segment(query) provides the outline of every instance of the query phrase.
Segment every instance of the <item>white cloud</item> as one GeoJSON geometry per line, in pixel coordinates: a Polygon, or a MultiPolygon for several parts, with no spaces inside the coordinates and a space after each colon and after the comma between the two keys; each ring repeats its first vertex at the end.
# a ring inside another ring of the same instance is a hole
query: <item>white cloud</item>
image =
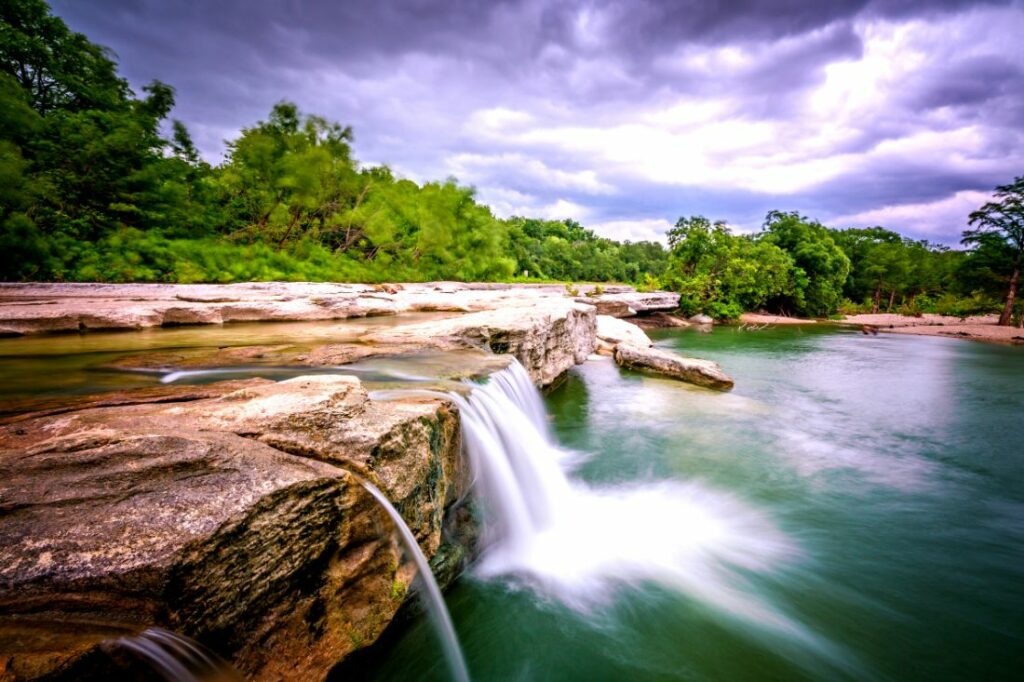
{"type": "Polygon", "coordinates": [[[970,213],[992,198],[992,193],[966,190],[933,202],[899,204],[882,207],[831,219],[830,223],[837,227],[869,227],[879,225],[903,233],[912,233],[918,235],[939,237],[958,233],[968,227],[967,220],[970,213]]]}
{"type": "Polygon", "coordinates": [[[591,223],[587,226],[601,236],[617,240],[642,241],[657,241],[667,245],[666,233],[673,225],[670,221],[663,219],[640,219],[636,220],[615,220],[595,223],[591,223]]]}
{"type": "Polygon", "coordinates": [[[496,177],[510,179],[525,180],[546,188],[569,189],[589,194],[610,194],[615,192],[614,187],[598,179],[596,172],[592,170],[568,171],[550,167],[541,160],[517,153],[490,155],[463,153],[449,158],[446,163],[452,174],[464,181],[472,183],[496,177]]]}

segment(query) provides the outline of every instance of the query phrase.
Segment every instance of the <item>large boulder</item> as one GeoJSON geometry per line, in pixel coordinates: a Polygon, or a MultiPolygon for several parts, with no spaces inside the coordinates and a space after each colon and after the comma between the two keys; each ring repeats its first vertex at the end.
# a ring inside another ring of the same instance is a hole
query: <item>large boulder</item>
{"type": "Polygon", "coordinates": [[[652,341],[642,329],[636,325],[621,319],[604,315],[598,315],[596,319],[596,330],[598,341],[598,351],[609,355],[618,343],[627,343],[645,348],[653,345],[652,341]]]}
{"type": "Polygon", "coordinates": [[[426,398],[375,402],[352,376],[310,376],[277,383],[257,380],[149,395],[135,403],[110,398],[78,409],[11,418],[0,429],[0,680],[33,679],[45,674],[75,680],[82,661],[95,659],[102,640],[157,624],[197,639],[227,657],[249,678],[319,680],[346,654],[377,639],[404,600],[414,569],[402,564],[390,521],[355,476],[372,480],[395,502],[429,558],[442,552],[442,526],[469,481],[461,457],[457,413],[447,400],[426,398]]]}
{"type": "Polygon", "coordinates": [[[706,360],[685,357],[669,351],[653,348],[647,348],[621,342],[614,350],[614,359],[619,365],[627,368],[651,372],[689,383],[714,389],[727,390],[732,388],[734,384],[733,380],[723,372],[717,363],[706,360]]]}
{"type": "Polygon", "coordinates": [[[584,361],[596,346],[596,312],[593,307],[562,298],[538,299],[531,307],[516,306],[412,325],[404,325],[366,335],[362,341],[373,344],[401,344],[443,348],[459,348],[468,347],[487,348],[496,353],[512,355],[520,360],[537,386],[547,386],[571,367],[584,361]]]}

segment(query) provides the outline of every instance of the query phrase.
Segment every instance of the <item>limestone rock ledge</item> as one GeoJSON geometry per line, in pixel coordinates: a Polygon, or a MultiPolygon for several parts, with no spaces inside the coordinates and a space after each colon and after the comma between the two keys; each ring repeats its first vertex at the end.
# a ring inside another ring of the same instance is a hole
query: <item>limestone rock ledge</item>
{"type": "Polygon", "coordinates": [[[620,343],[628,343],[643,348],[648,348],[654,345],[642,328],[630,322],[610,316],[598,314],[596,320],[596,333],[598,340],[597,352],[608,355],[612,354],[616,345],[620,343]]]}
{"type": "MultiPolygon", "coordinates": [[[[437,282],[406,284],[370,285],[363,284],[265,282],[222,285],[140,284],[0,283],[0,335],[134,329],[157,326],[219,324],[240,321],[290,321],[333,320],[418,312],[472,312],[496,310],[554,300],[572,300],[563,285],[437,282]]],[[[632,287],[608,286],[601,295],[592,291],[576,300],[606,313],[623,316],[673,310],[678,307],[679,295],[666,292],[636,292],[632,287]]]]}
{"type": "Polygon", "coordinates": [[[351,472],[376,481],[405,517],[429,558],[439,552],[446,513],[466,489],[468,474],[462,464],[457,412],[445,399],[423,399],[374,402],[355,378],[322,374],[275,383],[258,379],[225,384],[220,394],[175,401],[172,389],[164,402],[79,407],[77,411],[20,418],[0,427],[0,680],[75,679],[103,639],[156,624],[197,639],[230,659],[246,676],[254,679],[319,680],[348,653],[377,639],[403,601],[414,569],[401,561],[388,518],[351,472]]]}
{"type": "Polygon", "coordinates": [[[563,298],[538,300],[531,306],[518,305],[446,319],[396,327],[367,335],[362,340],[368,343],[383,346],[394,344],[440,348],[483,347],[499,354],[510,354],[519,359],[537,386],[547,386],[571,367],[584,361],[596,346],[596,307],[563,298]]]}

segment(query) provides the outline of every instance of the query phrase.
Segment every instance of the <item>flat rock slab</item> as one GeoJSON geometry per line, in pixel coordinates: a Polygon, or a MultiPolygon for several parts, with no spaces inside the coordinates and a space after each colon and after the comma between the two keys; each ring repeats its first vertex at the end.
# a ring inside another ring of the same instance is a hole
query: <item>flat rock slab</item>
{"type": "Polygon", "coordinates": [[[622,343],[627,343],[644,348],[651,347],[653,343],[644,331],[637,325],[627,321],[610,316],[598,314],[596,320],[596,331],[598,339],[598,352],[605,354],[611,354],[617,344],[622,343]]]}
{"type": "Polygon", "coordinates": [[[76,410],[24,415],[0,428],[0,671],[4,680],[33,679],[44,674],[75,680],[77,664],[105,638],[159,625],[197,639],[230,659],[248,677],[264,679],[320,679],[349,652],[376,639],[401,605],[412,574],[393,539],[391,522],[351,472],[376,481],[403,514],[428,557],[439,551],[446,507],[465,492],[469,477],[462,464],[457,414],[448,401],[429,397],[384,402],[372,401],[354,377],[319,375],[275,383],[259,379],[142,395],[134,402],[107,397],[81,402],[76,410]]]}
{"type": "Polygon", "coordinates": [[[652,348],[645,348],[621,342],[614,350],[614,359],[619,365],[627,368],[652,372],[671,378],[700,386],[722,390],[732,389],[734,381],[720,369],[718,364],[711,361],[681,356],[673,352],[652,348]]]}
{"type": "Polygon", "coordinates": [[[605,293],[588,298],[588,302],[598,307],[598,313],[622,317],[631,316],[630,310],[636,314],[643,315],[658,312],[670,312],[678,309],[680,298],[678,293],[660,291],[648,292],[638,292],[634,290],[605,293]]]}
{"type": "MultiPolygon", "coordinates": [[[[240,321],[291,321],[343,319],[417,312],[473,312],[502,309],[511,306],[528,306],[543,300],[571,300],[563,285],[440,282],[386,285],[270,282],[221,285],[138,284],[0,284],[0,335],[135,329],[157,326],[216,324],[240,321]]],[[[677,308],[679,295],[666,292],[639,293],[629,287],[606,287],[606,294],[578,299],[618,316],[677,308]]]]}

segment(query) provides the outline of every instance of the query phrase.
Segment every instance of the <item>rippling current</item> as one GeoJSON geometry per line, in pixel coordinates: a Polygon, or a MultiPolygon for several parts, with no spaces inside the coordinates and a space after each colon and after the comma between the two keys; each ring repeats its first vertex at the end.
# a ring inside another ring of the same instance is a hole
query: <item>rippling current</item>
{"type": "MultiPolygon", "coordinates": [[[[711,335],[675,330],[657,335],[657,345],[716,360],[737,380],[734,392],[717,393],[621,370],[607,359],[587,361],[544,401],[553,431],[523,447],[558,461],[542,525],[491,537],[488,551],[446,598],[474,680],[922,680],[1019,679],[1024,657],[1024,350],[952,340],[888,335],[865,337],[853,332],[799,327],[747,332],[720,327],[711,335]]],[[[446,669],[426,621],[391,632],[362,663],[359,673],[374,679],[445,679],[446,669]]]]}

